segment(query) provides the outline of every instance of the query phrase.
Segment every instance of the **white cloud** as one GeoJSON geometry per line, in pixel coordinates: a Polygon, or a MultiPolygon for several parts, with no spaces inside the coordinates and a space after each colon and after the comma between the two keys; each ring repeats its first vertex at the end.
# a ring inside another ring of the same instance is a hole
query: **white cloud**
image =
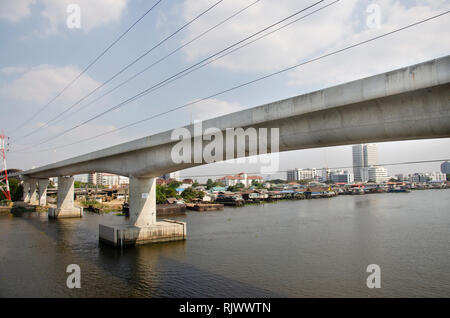
{"type": "Polygon", "coordinates": [[[18,65],[20,66],[14,66],[4,67],[0,69],[0,72],[4,74],[9,76],[10,75],[19,74],[24,73],[27,69],[28,71],[28,67],[18,65]]]}
{"type": "MultiPolygon", "coordinates": [[[[398,27],[403,26],[448,10],[450,6],[448,1],[419,0],[415,2],[394,0],[376,0],[381,8],[381,29],[368,29],[366,25],[367,14],[366,7],[373,1],[341,0],[341,1],[220,60],[210,65],[237,72],[261,72],[266,73],[284,68],[323,54],[392,30],[398,27]]],[[[327,58],[289,73],[290,83],[297,85],[318,85],[325,86],[332,83],[350,80],[446,54],[450,48],[450,20],[444,17],[439,20],[429,22],[399,34],[347,52],[331,58],[327,58]]],[[[183,50],[188,61],[196,61],[209,55],[313,3],[314,1],[282,0],[278,1],[262,1],[213,33],[183,50]]],[[[231,0],[222,4],[191,27],[185,40],[191,38],[252,1],[231,0]]],[[[184,1],[183,14],[186,20],[208,4],[208,0],[184,1]]]]}
{"type": "MultiPolygon", "coordinates": [[[[325,87],[332,84],[345,82],[421,62],[448,54],[450,47],[450,36],[447,31],[450,27],[449,18],[443,17],[437,20],[428,22],[351,50],[302,67],[290,74],[291,84],[302,85],[318,85],[325,87]]],[[[428,5],[428,1],[420,1],[421,4],[407,8],[398,1],[386,0],[377,1],[381,8],[381,24],[379,29],[364,29],[350,35],[335,43],[324,52],[319,54],[328,53],[391,31],[438,14],[450,8],[450,4],[441,2],[441,6],[436,3],[428,5]]]]}
{"type": "MultiPolygon", "coordinates": [[[[81,72],[77,67],[73,66],[56,67],[44,64],[30,68],[29,70],[25,72],[18,78],[14,80],[0,89],[0,95],[18,100],[30,102],[37,104],[45,104],[59,92],[74,78],[81,72]]],[[[68,103],[76,101],[80,96],[84,96],[87,92],[101,84],[85,74],[78,79],[76,83],[63,94],[58,101],[60,105],[66,107],[68,103]]],[[[10,67],[10,70],[15,69],[10,67]]]]}
{"type": "MultiPolygon", "coordinates": [[[[128,0],[77,0],[75,3],[81,7],[81,30],[88,31],[96,27],[110,23],[118,22],[120,19],[123,12],[126,8],[128,0]]],[[[75,2],[72,0],[42,0],[44,7],[40,14],[48,20],[48,26],[45,31],[48,34],[56,33],[61,28],[66,28],[66,21],[68,16],[67,9],[68,5],[75,2]]]]}
{"type": "Polygon", "coordinates": [[[45,18],[46,24],[43,30],[38,29],[35,33],[42,35],[46,35],[58,33],[62,28],[67,29],[66,22],[70,14],[67,11],[67,7],[71,4],[76,4],[80,6],[81,10],[81,30],[87,32],[94,28],[111,23],[118,23],[127,6],[128,0],[76,0],[18,0],[1,0],[0,9],[0,20],[3,20],[15,23],[30,15],[32,5],[41,8],[40,14],[45,18]]]}
{"type": "MultiPolygon", "coordinates": [[[[10,153],[10,161],[14,162],[14,166],[29,169],[32,165],[37,167],[94,151],[121,143],[135,138],[136,136],[123,131],[116,131],[108,135],[65,147],[58,147],[80,141],[93,136],[116,129],[116,125],[101,124],[97,123],[84,125],[82,129],[77,129],[61,137],[44,144],[36,146],[37,143],[47,138],[59,134],[68,128],[62,123],[53,126],[49,126],[38,134],[25,141],[23,145],[16,144],[10,153]]],[[[41,122],[35,122],[29,130],[42,126],[41,122]]]]}
{"type": "MultiPolygon", "coordinates": [[[[233,71],[246,72],[275,70],[295,63],[299,56],[308,56],[314,53],[325,44],[341,38],[352,29],[348,22],[357,1],[346,0],[306,18],[255,43],[214,63],[216,65],[233,71]]],[[[193,45],[188,47],[184,51],[189,60],[195,60],[201,57],[205,57],[258,31],[269,25],[278,21],[310,5],[315,1],[279,0],[281,1],[262,1],[249,9],[193,45]]],[[[248,1],[230,0],[222,4],[213,12],[203,18],[190,28],[187,38],[191,38],[253,1],[248,1]]],[[[199,10],[199,7],[206,7],[209,1],[205,0],[194,1],[184,1],[184,16],[186,20],[199,10]]],[[[311,11],[305,11],[294,18],[301,16],[311,11]]]]}
{"type": "Polygon", "coordinates": [[[2,0],[0,6],[0,20],[5,20],[9,22],[16,22],[30,14],[30,5],[34,4],[36,0],[2,0]]]}
{"type": "Polygon", "coordinates": [[[212,118],[242,110],[243,106],[238,103],[229,102],[221,100],[215,99],[209,99],[202,101],[192,105],[186,111],[190,113],[192,120],[204,120],[212,118]]]}

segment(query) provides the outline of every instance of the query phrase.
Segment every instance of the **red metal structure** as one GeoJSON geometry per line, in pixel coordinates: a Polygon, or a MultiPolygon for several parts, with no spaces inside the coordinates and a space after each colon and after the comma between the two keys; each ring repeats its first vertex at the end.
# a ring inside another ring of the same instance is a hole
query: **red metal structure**
{"type": "Polygon", "coordinates": [[[7,172],[6,157],[6,148],[8,144],[7,142],[8,138],[2,132],[0,135],[0,189],[1,191],[4,195],[6,199],[11,200],[11,198],[9,184],[7,172]]]}

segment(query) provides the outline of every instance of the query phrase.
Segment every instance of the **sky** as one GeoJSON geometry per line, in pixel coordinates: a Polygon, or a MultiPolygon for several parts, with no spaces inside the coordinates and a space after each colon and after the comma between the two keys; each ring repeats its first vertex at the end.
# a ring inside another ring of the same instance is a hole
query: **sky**
{"type": "MultiPolygon", "coordinates": [[[[77,102],[152,47],[219,0],[163,0],[66,90],[49,104],[45,106],[52,99],[121,34],[157,2],[140,0],[0,0],[0,130],[10,137],[7,159],[9,168],[27,169],[44,165],[201,120],[245,109],[448,55],[450,51],[450,14],[393,35],[318,61],[246,87],[201,102],[153,120],[91,140],[70,144],[201,98],[304,61],[449,10],[450,0],[342,0],[295,23],[121,107],[66,134],[62,132],[129,98],[228,46],[317,1],[283,0],[224,0],[105,85],[77,104],[77,102]],[[108,95],[101,97],[104,93],[186,43],[184,47],[108,95]],[[69,28],[67,22],[74,12],[67,7],[75,3],[80,10],[80,28],[69,28]],[[193,42],[189,42],[205,31],[249,5],[245,10],[193,42]],[[51,120],[70,107],[69,111],[46,125],[51,120]],[[44,106],[45,110],[34,116],[44,106]]],[[[450,158],[450,138],[440,139],[378,143],[379,164],[450,158]]],[[[351,145],[286,152],[280,154],[280,171],[295,168],[352,166],[351,145]]],[[[217,163],[186,170],[180,173],[187,176],[225,174],[260,171],[256,164],[217,163]]],[[[422,171],[439,171],[440,162],[387,167],[389,175],[422,171]]],[[[317,8],[334,1],[324,0],[317,8]]]]}

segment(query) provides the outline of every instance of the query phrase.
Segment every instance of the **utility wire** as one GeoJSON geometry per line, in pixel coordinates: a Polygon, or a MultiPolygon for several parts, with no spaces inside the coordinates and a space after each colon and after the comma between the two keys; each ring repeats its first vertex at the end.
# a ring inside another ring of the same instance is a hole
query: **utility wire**
{"type": "Polygon", "coordinates": [[[118,42],[137,24],[148,14],[163,0],[159,0],[126,30],[115,40],[105,49],[90,63],[70,82],[56,95],[35,113],[28,119],[22,124],[13,131],[14,132],[20,129],[28,123],[35,118],[51,104],[60,96],[70,87],[88,70],[102,57],[118,42]]]}
{"type": "MultiPolygon", "coordinates": [[[[442,13],[405,26],[372,38],[362,41],[356,43],[343,48],[317,57],[278,71],[241,84],[208,96],[159,113],[134,122],[118,128],[113,129],[103,133],[83,139],[77,141],[69,144],[54,147],[38,151],[48,151],[66,147],[107,135],[117,131],[125,129],[178,110],[201,102],[212,98],[249,85],[302,66],[351,49],[382,38],[421,24],[445,15],[450,13],[450,10],[442,13]]],[[[21,152],[25,149],[13,152],[21,152]]]]}
{"type": "Polygon", "coordinates": [[[261,39],[266,37],[299,21],[309,16],[330,6],[340,1],[341,0],[337,0],[333,2],[320,8],[315,10],[292,21],[280,27],[273,30],[254,39],[235,48],[234,49],[223,54],[215,57],[204,63],[172,79],[157,86],[146,92],[142,95],[137,96],[136,99],[140,98],[175,81],[192,73],[202,68],[239,50],[261,39]]]}
{"type": "Polygon", "coordinates": [[[317,2],[282,19],[277,22],[272,24],[253,34],[225,48],[202,60],[179,72],[160,82],[130,98],[92,117],[87,120],[51,137],[36,145],[40,145],[59,137],[64,135],[69,132],[78,128],[102,116],[127,104],[140,97],[144,96],[145,93],[149,92],[153,89],[187,71],[224,52],[244,42],[253,37],[258,35],[271,28],[301,13],[326,0],[321,0],[317,2]]]}
{"type": "Polygon", "coordinates": [[[107,80],[98,86],[86,95],[57,115],[49,120],[43,125],[39,127],[27,134],[22,136],[21,138],[25,138],[33,134],[47,126],[51,122],[57,119],[90,96],[113,80],[118,76],[124,72],[143,58],[181,31],[222,2],[225,0],[219,0],[211,6],[201,13],[182,26],[174,32],[166,37],[151,48],[146,51],[107,80]]]}
{"type": "MultiPolygon", "coordinates": [[[[427,163],[442,162],[449,161],[450,159],[430,159],[432,160],[409,161],[382,164],[372,165],[374,167],[394,166],[403,165],[414,164],[427,163]]],[[[329,168],[329,167],[316,168],[316,170],[325,170],[323,169],[334,170],[348,169],[357,168],[369,168],[366,166],[361,166],[355,165],[357,166],[345,166],[329,168]]],[[[227,176],[231,174],[229,173],[227,174],[216,174],[194,175],[181,175],[179,176],[185,178],[204,177],[214,177],[227,176]]],[[[285,173],[293,169],[288,170],[280,170],[275,172],[265,173],[259,172],[261,171],[255,172],[246,172],[246,174],[252,174],[269,175],[281,173],[285,173]]],[[[192,167],[187,169],[192,169],[196,167],[192,167]]]]}
{"type": "Polygon", "coordinates": [[[182,49],[205,35],[230,20],[244,11],[248,9],[259,2],[260,0],[255,1],[236,12],[232,15],[210,28],[200,34],[187,42],[151,64],[145,68],[141,71],[135,74],[100,96],[71,113],[56,121],[55,123],[66,119],[78,112],[95,103],[106,96],[127,83],[137,77],[166,59],[182,49]]]}

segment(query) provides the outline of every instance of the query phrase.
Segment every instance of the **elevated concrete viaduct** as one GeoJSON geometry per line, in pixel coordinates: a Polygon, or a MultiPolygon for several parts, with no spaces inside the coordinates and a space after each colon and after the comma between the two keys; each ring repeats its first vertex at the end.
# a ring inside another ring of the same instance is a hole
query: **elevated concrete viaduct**
{"type": "MultiPolygon", "coordinates": [[[[438,59],[287,99],[207,120],[202,123],[203,131],[214,128],[225,133],[228,128],[257,128],[259,141],[265,139],[271,152],[373,142],[450,137],[450,55],[438,59]],[[258,128],[278,128],[278,135],[262,136],[258,128]]],[[[48,177],[59,177],[58,206],[51,216],[56,217],[82,215],[73,211],[73,175],[92,172],[108,172],[130,177],[130,224],[126,227],[114,227],[100,226],[100,239],[116,245],[168,240],[185,238],[186,233],[185,224],[165,222],[156,222],[155,203],[155,178],[162,174],[208,163],[203,159],[198,161],[194,150],[189,162],[175,163],[171,154],[173,147],[180,141],[172,139],[171,130],[38,168],[21,172],[24,179],[24,200],[36,201],[35,194],[36,182],[39,182],[39,193],[44,190],[48,177]]],[[[233,158],[263,153],[262,148],[246,143],[244,153],[233,153],[233,158]]],[[[189,141],[193,143],[201,139],[193,124],[185,127],[192,137],[189,141]]],[[[215,134],[206,133],[200,143],[202,152],[210,142],[207,137],[215,134]]],[[[44,202],[41,195],[39,202],[44,202]]]]}

